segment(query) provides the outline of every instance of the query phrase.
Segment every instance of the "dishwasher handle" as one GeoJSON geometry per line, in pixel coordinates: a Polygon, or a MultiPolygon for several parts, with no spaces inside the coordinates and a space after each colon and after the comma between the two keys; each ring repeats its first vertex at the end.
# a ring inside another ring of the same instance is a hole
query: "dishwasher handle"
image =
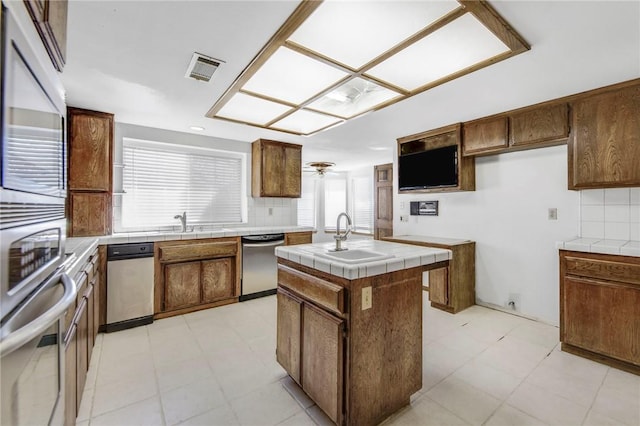
{"type": "Polygon", "coordinates": [[[243,243],[242,246],[244,247],[253,248],[272,247],[279,246],[284,244],[284,238],[283,240],[279,240],[270,242],[262,243],[243,243]]]}

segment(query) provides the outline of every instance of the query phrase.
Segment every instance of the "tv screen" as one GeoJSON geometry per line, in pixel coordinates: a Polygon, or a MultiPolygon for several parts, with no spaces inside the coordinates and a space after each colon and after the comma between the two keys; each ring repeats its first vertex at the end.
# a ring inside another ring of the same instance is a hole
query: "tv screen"
{"type": "Polygon", "coordinates": [[[399,157],[399,190],[422,189],[457,186],[458,182],[457,151],[457,146],[456,145],[403,155],[399,157]]]}

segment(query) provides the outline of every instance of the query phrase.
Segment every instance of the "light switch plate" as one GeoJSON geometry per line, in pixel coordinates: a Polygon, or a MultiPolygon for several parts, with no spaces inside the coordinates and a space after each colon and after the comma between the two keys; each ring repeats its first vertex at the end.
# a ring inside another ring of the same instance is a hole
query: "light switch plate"
{"type": "Polygon", "coordinates": [[[368,287],[364,287],[362,290],[362,310],[370,309],[372,306],[372,288],[373,287],[369,286],[368,287]]]}
{"type": "Polygon", "coordinates": [[[548,219],[551,220],[557,220],[557,208],[549,208],[548,211],[548,219]]]}

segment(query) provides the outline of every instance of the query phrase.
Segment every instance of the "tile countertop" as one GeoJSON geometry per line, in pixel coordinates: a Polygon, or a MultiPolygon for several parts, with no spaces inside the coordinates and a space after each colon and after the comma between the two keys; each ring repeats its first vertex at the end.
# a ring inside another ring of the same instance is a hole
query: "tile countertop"
{"type": "Polygon", "coordinates": [[[356,264],[351,264],[325,258],[316,257],[316,253],[325,253],[329,250],[335,248],[335,243],[304,244],[300,245],[276,247],[276,256],[336,276],[352,280],[430,264],[451,259],[453,253],[449,250],[373,240],[344,241],[342,246],[353,250],[358,249],[366,250],[393,255],[393,257],[388,259],[356,264]]]}
{"type": "Polygon", "coordinates": [[[65,250],[66,258],[63,264],[65,267],[66,272],[72,279],[79,272],[81,268],[87,261],[92,252],[96,249],[99,243],[99,237],[77,237],[75,238],[67,238],[65,241],[65,250]]]}
{"type": "Polygon", "coordinates": [[[631,256],[640,257],[640,241],[613,240],[590,238],[577,238],[575,239],[558,243],[556,248],[566,250],[605,254],[610,254],[631,256]]]}
{"type": "Polygon", "coordinates": [[[255,235],[275,233],[302,232],[309,232],[313,231],[313,227],[307,227],[291,225],[287,226],[251,227],[223,228],[213,230],[195,231],[183,233],[171,231],[153,231],[143,232],[117,233],[107,236],[99,237],[99,244],[110,244],[133,243],[162,241],[211,238],[234,237],[238,236],[255,235]]]}

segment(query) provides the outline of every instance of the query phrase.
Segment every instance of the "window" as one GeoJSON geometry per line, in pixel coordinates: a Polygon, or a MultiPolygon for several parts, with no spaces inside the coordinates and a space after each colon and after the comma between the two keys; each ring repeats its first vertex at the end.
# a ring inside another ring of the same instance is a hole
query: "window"
{"type": "Polygon", "coordinates": [[[309,226],[315,228],[316,224],[315,216],[316,206],[316,184],[317,180],[315,178],[303,176],[302,180],[301,197],[297,202],[297,222],[299,226],[309,226]]]}
{"type": "Polygon", "coordinates": [[[244,154],[129,139],[123,140],[123,187],[124,193],[122,197],[122,227],[127,229],[172,226],[176,224],[175,215],[186,211],[189,224],[232,223],[242,222],[244,175],[244,154]]]}
{"type": "Polygon", "coordinates": [[[339,214],[343,212],[347,212],[347,179],[325,179],[324,184],[324,199],[325,203],[324,216],[325,229],[331,230],[335,230],[336,220],[339,214]]]}
{"type": "Polygon", "coordinates": [[[371,177],[363,177],[354,177],[352,180],[352,198],[353,232],[369,233],[373,233],[373,181],[371,177]]]}

